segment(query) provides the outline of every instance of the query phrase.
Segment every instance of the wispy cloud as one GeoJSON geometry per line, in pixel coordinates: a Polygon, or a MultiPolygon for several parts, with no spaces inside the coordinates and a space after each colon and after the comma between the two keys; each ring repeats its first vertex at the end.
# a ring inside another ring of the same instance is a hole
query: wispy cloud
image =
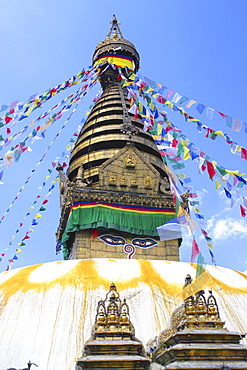
{"type": "Polygon", "coordinates": [[[210,231],[210,235],[212,235],[213,239],[217,240],[221,240],[238,237],[239,238],[243,238],[247,236],[247,229],[246,222],[243,220],[237,220],[230,217],[228,217],[220,218],[219,214],[212,216],[208,221],[208,230],[210,231]]]}

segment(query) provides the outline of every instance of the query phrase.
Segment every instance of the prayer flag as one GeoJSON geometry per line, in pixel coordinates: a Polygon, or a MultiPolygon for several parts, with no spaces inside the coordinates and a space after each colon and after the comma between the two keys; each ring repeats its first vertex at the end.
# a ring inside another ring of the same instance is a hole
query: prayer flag
{"type": "Polygon", "coordinates": [[[207,165],[207,168],[210,179],[213,179],[214,175],[215,177],[216,172],[212,163],[208,161],[206,161],[207,165]]]}
{"type": "Polygon", "coordinates": [[[241,148],[241,158],[246,159],[247,161],[247,150],[243,148],[241,148]]]}
{"type": "Polygon", "coordinates": [[[231,193],[225,188],[224,188],[226,196],[227,197],[231,199],[232,197],[231,193]]]}
{"type": "Polygon", "coordinates": [[[206,265],[203,257],[201,253],[198,256],[197,263],[196,278],[198,278],[204,271],[205,273],[206,268],[205,270],[206,265]]]}
{"type": "Polygon", "coordinates": [[[207,107],[206,114],[207,118],[210,120],[212,120],[213,116],[214,110],[213,108],[207,107]]]}
{"type": "Polygon", "coordinates": [[[234,122],[232,128],[233,131],[240,132],[242,127],[242,121],[238,120],[239,119],[234,119],[234,122]]]}
{"type": "Polygon", "coordinates": [[[240,204],[240,209],[242,217],[246,217],[246,209],[241,205],[240,204]]]}
{"type": "Polygon", "coordinates": [[[170,99],[168,98],[175,92],[172,90],[168,90],[166,97],[166,99],[170,99]]]}
{"type": "Polygon", "coordinates": [[[227,115],[218,111],[218,113],[222,118],[226,118],[227,116],[227,115]]]}
{"type": "Polygon", "coordinates": [[[191,235],[191,232],[185,217],[184,215],[181,216],[173,219],[169,221],[163,225],[157,228],[158,233],[160,238],[160,240],[169,240],[178,239],[187,236],[191,235]]]}
{"type": "Polygon", "coordinates": [[[201,104],[200,102],[196,107],[197,110],[201,115],[204,110],[205,108],[205,105],[201,104]]]}
{"type": "Polygon", "coordinates": [[[191,100],[186,104],[186,108],[190,108],[192,105],[196,103],[196,101],[195,100],[191,100]]]}
{"type": "Polygon", "coordinates": [[[195,239],[193,239],[192,244],[191,262],[192,263],[193,263],[196,257],[199,253],[201,253],[198,245],[195,239]]]}
{"type": "Polygon", "coordinates": [[[216,262],[212,251],[210,249],[209,252],[211,256],[212,264],[215,265],[216,265],[216,262]]]}
{"type": "Polygon", "coordinates": [[[216,183],[216,190],[217,190],[221,187],[219,186],[223,186],[222,185],[219,180],[216,179],[215,181],[216,181],[215,185],[216,183]]]}

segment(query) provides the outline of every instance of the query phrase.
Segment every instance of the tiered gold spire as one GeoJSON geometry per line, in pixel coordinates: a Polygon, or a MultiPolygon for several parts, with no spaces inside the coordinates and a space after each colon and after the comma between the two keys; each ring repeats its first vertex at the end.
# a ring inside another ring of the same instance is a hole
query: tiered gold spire
{"type": "Polygon", "coordinates": [[[103,92],[100,98],[96,103],[86,121],[73,148],[67,173],[68,181],[61,185],[62,215],[58,234],[58,241],[62,241],[65,252],[65,258],[126,258],[161,259],[179,260],[179,246],[181,241],[175,240],[166,242],[158,241],[158,234],[156,228],[175,216],[175,209],[168,177],[159,151],[150,134],[144,130],[144,124],[140,116],[130,112],[131,102],[126,87],[123,87],[119,78],[119,68],[122,73],[128,73],[129,69],[124,67],[116,67],[116,63],[133,62],[136,72],[139,67],[139,55],[133,44],[123,38],[116,18],[114,15],[111,28],[105,40],[98,45],[93,56],[93,63],[99,67],[103,92]],[[116,211],[103,212],[98,208],[98,217],[95,209],[86,208],[91,217],[85,217],[84,207],[82,217],[69,217],[69,213],[73,204],[93,203],[92,207],[97,207],[97,203],[104,203],[104,207],[118,207],[118,215],[122,212],[121,217],[116,216],[116,211]],[[120,236],[121,244],[107,243],[104,236],[109,234],[114,241],[116,236],[120,236]],[[144,212],[134,223],[133,218],[142,207],[149,211],[151,219],[144,212]],[[155,211],[157,216],[162,214],[159,224],[152,225],[155,211]],[[94,229],[100,234],[98,238],[91,237],[94,229]],[[135,240],[137,236],[143,236],[144,240],[135,240]],[[124,220],[123,213],[127,207],[124,220]]]}
{"type": "Polygon", "coordinates": [[[91,339],[85,343],[83,356],[77,360],[77,368],[90,369],[99,369],[103,368],[112,369],[132,369],[147,370],[149,366],[150,362],[148,358],[144,356],[144,349],[140,341],[137,340],[134,335],[134,327],[130,321],[128,304],[127,304],[125,299],[121,301],[119,294],[114,283],[112,283],[105,299],[98,302],[96,317],[91,339]]]}
{"type": "MultiPolygon", "coordinates": [[[[247,360],[247,348],[240,343],[240,339],[244,338],[245,334],[231,332],[224,328],[224,323],[220,318],[218,306],[216,299],[210,289],[207,297],[203,290],[194,295],[188,297],[183,304],[174,311],[171,317],[171,324],[170,328],[162,332],[159,337],[157,347],[152,355],[152,360],[161,364],[170,370],[180,369],[185,370],[189,369],[194,370],[201,368],[208,370],[219,368],[224,364],[228,364],[231,369],[247,368],[242,366],[247,360]]],[[[184,288],[192,282],[190,275],[187,275],[184,288]]]]}

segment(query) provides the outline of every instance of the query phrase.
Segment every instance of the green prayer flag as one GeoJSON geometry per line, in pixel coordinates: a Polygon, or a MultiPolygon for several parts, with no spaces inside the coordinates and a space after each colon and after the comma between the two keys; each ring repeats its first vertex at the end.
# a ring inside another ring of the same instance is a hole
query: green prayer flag
{"type": "Polygon", "coordinates": [[[197,261],[196,276],[197,279],[206,269],[206,265],[203,257],[201,253],[198,256],[197,261]]]}
{"type": "Polygon", "coordinates": [[[218,166],[216,166],[216,168],[220,173],[222,176],[226,175],[227,173],[224,169],[218,166]]]}

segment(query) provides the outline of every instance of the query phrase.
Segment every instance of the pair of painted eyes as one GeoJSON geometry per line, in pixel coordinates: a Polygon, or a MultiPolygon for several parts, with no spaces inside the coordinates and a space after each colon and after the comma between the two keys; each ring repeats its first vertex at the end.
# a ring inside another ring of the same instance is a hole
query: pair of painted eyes
{"type": "Polygon", "coordinates": [[[134,238],[131,243],[127,243],[124,238],[116,236],[113,236],[108,234],[104,234],[104,235],[99,236],[99,240],[100,239],[105,243],[109,245],[117,246],[120,245],[132,244],[134,246],[144,248],[148,248],[158,244],[158,242],[150,238],[134,238]]]}

